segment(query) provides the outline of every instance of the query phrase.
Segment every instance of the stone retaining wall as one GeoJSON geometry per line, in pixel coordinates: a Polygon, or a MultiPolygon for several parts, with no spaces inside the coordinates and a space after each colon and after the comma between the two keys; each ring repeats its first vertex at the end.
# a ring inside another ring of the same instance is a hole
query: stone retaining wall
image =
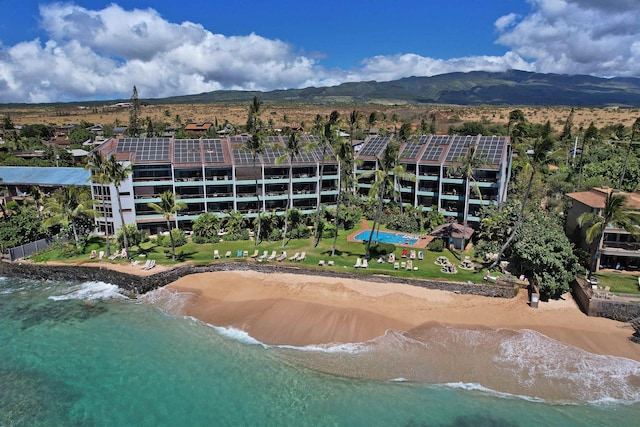
{"type": "Polygon", "coordinates": [[[116,284],[120,287],[134,294],[141,294],[166,285],[188,275],[208,272],[225,271],[255,271],[263,273],[286,273],[362,280],[381,283],[400,283],[423,287],[429,289],[442,290],[464,294],[470,294],[490,297],[513,298],[518,294],[519,288],[515,286],[508,286],[481,284],[473,284],[413,278],[404,278],[382,275],[300,267],[277,264],[258,264],[250,262],[223,262],[197,266],[193,265],[180,266],[148,276],[139,276],[123,273],[106,268],[94,266],[60,265],[49,265],[17,262],[13,263],[0,262],[0,275],[5,276],[21,277],[38,280],[77,280],[82,281],[93,280],[116,284]]]}
{"type": "Polygon", "coordinates": [[[583,312],[589,316],[607,318],[623,322],[628,322],[635,318],[640,317],[640,303],[634,302],[599,299],[593,299],[585,288],[585,283],[580,279],[575,279],[571,285],[572,291],[574,298],[578,303],[583,312]]]}

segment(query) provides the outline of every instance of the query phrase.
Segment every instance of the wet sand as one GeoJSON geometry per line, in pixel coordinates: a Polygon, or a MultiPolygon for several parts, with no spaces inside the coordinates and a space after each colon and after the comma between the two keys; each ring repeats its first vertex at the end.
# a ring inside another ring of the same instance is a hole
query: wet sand
{"type": "Polygon", "coordinates": [[[241,329],[265,344],[302,346],[316,344],[363,342],[384,335],[387,330],[409,331],[433,323],[468,328],[513,329],[530,329],[566,344],[597,354],[618,356],[640,361],[640,346],[629,340],[634,330],[628,324],[608,319],[589,317],[581,312],[569,293],[562,300],[540,303],[538,310],[527,306],[527,296],[525,292],[512,299],[491,298],[424,289],[409,285],[367,282],[362,280],[285,274],[266,274],[250,271],[206,273],[186,276],[167,286],[168,290],[191,293],[193,297],[184,309],[184,313],[210,324],[241,329]]]}

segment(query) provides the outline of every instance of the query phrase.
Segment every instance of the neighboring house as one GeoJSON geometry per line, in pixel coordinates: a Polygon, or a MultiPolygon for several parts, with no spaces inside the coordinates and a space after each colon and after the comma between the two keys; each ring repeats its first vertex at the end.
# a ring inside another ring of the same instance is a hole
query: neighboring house
{"type": "MultiPolygon", "coordinates": [[[[469,202],[468,221],[477,223],[479,219],[478,213],[482,206],[501,202],[506,200],[511,158],[511,145],[508,137],[500,136],[469,136],[423,135],[414,140],[401,144],[399,152],[399,164],[404,165],[406,171],[417,176],[417,182],[403,181],[399,183],[402,204],[416,207],[421,206],[428,211],[433,205],[447,218],[455,218],[459,223],[463,222],[465,202],[465,180],[461,178],[450,178],[447,170],[458,165],[458,160],[466,155],[470,145],[476,145],[476,154],[486,160],[486,164],[476,171],[473,186],[477,185],[480,191],[480,197],[472,189],[469,193],[469,202]]],[[[361,173],[368,170],[377,170],[379,159],[391,138],[375,136],[367,138],[356,154],[356,178],[361,173]]],[[[358,180],[359,194],[363,196],[368,195],[375,177],[358,180]]]]}
{"type": "MultiPolygon", "coordinates": [[[[205,212],[212,212],[222,217],[233,211],[237,211],[248,217],[256,217],[259,211],[284,213],[290,193],[293,200],[293,207],[305,213],[314,213],[319,202],[328,207],[336,207],[339,184],[339,165],[332,151],[328,147],[322,177],[320,173],[322,150],[316,146],[307,152],[303,147],[293,163],[292,185],[289,189],[289,161],[277,162],[284,153],[286,137],[274,136],[267,137],[269,145],[257,159],[254,169],[252,155],[242,147],[249,135],[241,135],[222,139],[125,138],[108,140],[98,148],[104,157],[114,154],[124,164],[132,164],[133,173],[120,187],[122,208],[125,223],[137,223],[139,228],[153,234],[166,229],[166,220],[147,205],[151,202],[158,202],[160,194],[171,190],[188,207],[175,216],[175,223],[182,228],[190,229],[192,221],[205,212]],[[259,200],[255,195],[256,189],[255,185],[256,173],[259,181],[259,200]]],[[[103,196],[108,205],[107,222],[117,229],[121,226],[118,203],[114,186],[92,185],[92,193],[97,201],[103,196]]],[[[304,135],[300,137],[301,147],[308,145],[312,147],[319,142],[316,137],[304,135]]],[[[103,226],[104,218],[97,218],[97,227],[103,226]]]]}
{"type": "MultiPolygon", "coordinates": [[[[640,243],[629,233],[622,229],[606,226],[603,242],[599,249],[599,256],[596,263],[595,272],[602,268],[624,270],[638,270],[640,263],[640,243]]],[[[610,191],[618,191],[607,188],[594,188],[589,191],[570,193],[566,196],[572,200],[572,205],[567,214],[565,228],[567,235],[575,241],[577,245],[587,250],[593,247],[585,241],[585,235],[588,225],[578,227],[578,219],[580,215],[586,212],[600,213],[604,208],[607,195],[610,191]]],[[[620,192],[627,196],[627,204],[640,210],[640,192],[628,193],[620,192]]]]}
{"type": "Polygon", "coordinates": [[[4,203],[14,200],[20,202],[29,196],[30,188],[34,186],[39,187],[45,194],[49,194],[59,188],[65,186],[73,185],[80,186],[88,186],[89,182],[90,172],[83,168],[65,167],[31,167],[9,166],[0,166],[0,188],[2,188],[3,200],[4,203]]]}
{"type": "Polygon", "coordinates": [[[204,134],[208,132],[213,126],[213,122],[198,122],[200,123],[191,122],[185,126],[185,132],[192,133],[204,134]]]}

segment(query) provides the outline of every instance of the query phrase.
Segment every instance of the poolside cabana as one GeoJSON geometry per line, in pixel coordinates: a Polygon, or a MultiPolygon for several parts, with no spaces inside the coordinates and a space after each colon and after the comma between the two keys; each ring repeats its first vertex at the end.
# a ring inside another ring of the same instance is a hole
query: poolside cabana
{"type": "Polygon", "coordinates": [[[466,229],[461,225],[455,222],[449,222],[441,225],[435,228],[430,234],[431,236],[444,239],[447,243],[447,247],[453,246],[454,248],[459,250],[462,248],[463,236],[464,231],[464,241],[469,242],[472,235],[473,235],[474,231],[471,227],[467,226],[466,229]]]}

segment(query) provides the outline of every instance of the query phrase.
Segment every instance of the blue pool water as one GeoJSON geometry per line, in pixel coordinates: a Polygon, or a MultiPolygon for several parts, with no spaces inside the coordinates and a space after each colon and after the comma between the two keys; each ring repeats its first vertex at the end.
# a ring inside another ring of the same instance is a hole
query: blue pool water
{"type": "MultiPolygon", "coordinates": [[[[385,243],[389,243],[399,245],[403,245],[414,246],[419,239],[419,236],[415,235],[402,233],[400,232],[396,233],[392,232],[379,231],[374,234],[373,240],[385,243]]],[[[372,230],[366,230],[357,234],[354,238],[359,241],[368,241],[372,230]]]]}

